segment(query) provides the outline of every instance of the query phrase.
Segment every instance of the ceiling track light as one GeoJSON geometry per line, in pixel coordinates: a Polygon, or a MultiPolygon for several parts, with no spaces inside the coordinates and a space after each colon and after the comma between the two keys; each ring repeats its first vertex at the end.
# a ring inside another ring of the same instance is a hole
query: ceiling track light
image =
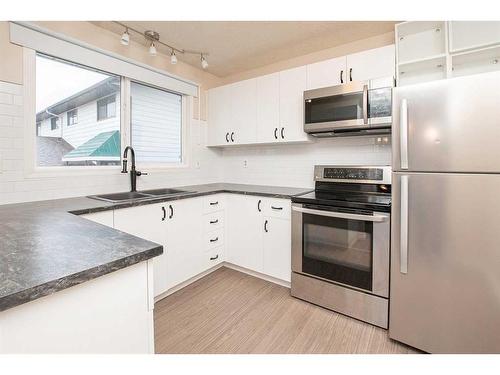
{"type": "Polygon", "coordinates": [[[200,51],[180,49],[172,46],[161,41],[159,33],[155,31],[151,30],[147,30],[144,32],[142,32],[129,26],[117,21],[112,21],[112,22],[125,28],[125,30],[120,39],[121,44],[125,45],[129,45],[130,41],[130,31],[145,38],[149,43],[149,51],[150,55],[155,56],[157,53],[157,46],[163,46],[167,48],[171,51],[170,58],[170,63],[174,65],[178,62],[177,54],[187,54],[200,55],[201,59],[201,66],[204,70],[208,68],[208,63],[206,59],[208,53],[200,51]]]}
{"type": "Polygon", "coordinates": [[[121,44],[125,46],[128,46],[130,41],[130,36],[128,30],[128,29],[127,27],[121,37],[121,44]]]}
{"type": "Polygon", "coordinates": [[[172,65],[175,65],[177,62],[177,58],[174,50],[172,48],[171,52],[170,61],[172,65]]]}
{"type": "Polygon", "coordinates": [[[203,69],[207,69],[208,67],[208,63],[204,55],[205,54],[200,54],[201,56],[201,66],[203,69]]]}

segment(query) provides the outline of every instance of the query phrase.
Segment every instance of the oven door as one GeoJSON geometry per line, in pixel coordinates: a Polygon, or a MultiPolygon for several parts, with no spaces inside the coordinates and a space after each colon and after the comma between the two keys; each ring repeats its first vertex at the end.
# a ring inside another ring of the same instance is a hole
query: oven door
{"type": "Polygon", "coordinates": [[[329,207],[293,203],[292,208],[292,271],[365,291],[383,297],[388,297],[389,274],[390,213],[370,212],[363,210],[340,209],[329,207]]]}
{"type": "Polygon", "coordinates": [[[353,82],[348,84],[306,91],[304,94],[304,131],[308,133],[321,132],[337,129],[348,129],[353,127],[357,127],[369,126],[368,117],[368,92],[369,82],[353,82]]]}

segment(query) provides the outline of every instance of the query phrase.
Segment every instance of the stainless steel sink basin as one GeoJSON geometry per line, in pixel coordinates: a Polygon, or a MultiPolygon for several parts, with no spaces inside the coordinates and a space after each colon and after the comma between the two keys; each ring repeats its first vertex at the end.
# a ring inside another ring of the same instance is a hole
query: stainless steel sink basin
{"type": "Polygon", "coordinates": [[[164,196],[182,194],[191,192],[182,190],[166,188],[162,188],[160,189],[156,189],[141,191],[141,193],[154,196],[164,196]]]}
{"type": "Polygon", "coordinates": [[[92,198],[105,201],[114,203],[132,200],[137,200],[141,199],[152,198],[152,196],[150,195],[145,194],[137,192],[123,192],[121,193],[107,194],[92,196],[90,197],[92,198]]]}
{"type": "Polygon", "coordinates": [[[179,195],[193,193],[191,192],[182,190],[166,188],[156,189],[137,192],[128,192],[90,196],[90,198],[109,202],[113,203],[117,203],[127,201],[147,199],[158,198],[158,197],[179,195]]]}

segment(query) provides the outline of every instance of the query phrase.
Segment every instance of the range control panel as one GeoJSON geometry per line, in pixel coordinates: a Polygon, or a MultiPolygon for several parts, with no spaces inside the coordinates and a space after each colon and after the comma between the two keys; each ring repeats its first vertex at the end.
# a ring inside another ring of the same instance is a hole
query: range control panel
{"type": "Polygon", "coordinates": [[[391,170],[390,166],[370,166],[364,167],[336,166],[327,165],[323,166],[315,166],[315,181],[341,182],[364,183],[387,184],[391,184],[391,170]]]}
{"type": "Polygon", "coordinates": [[[359,168],[325,168],[323,172],[323,178],[328,179],[336,179],[359,180],[374,180],[379,181],[383,180],[383,169],[359,168]]]}

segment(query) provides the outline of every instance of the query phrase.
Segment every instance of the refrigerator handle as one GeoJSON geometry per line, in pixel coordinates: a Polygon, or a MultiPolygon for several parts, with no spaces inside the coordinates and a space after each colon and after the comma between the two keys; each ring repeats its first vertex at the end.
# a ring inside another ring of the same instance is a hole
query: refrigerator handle
{"type": "Polygon", "coordinates": [[[400,212],[400,271],[403,274],[407,274],[408,270],[408,182],[409,176],[405,175],[401,177],[401,183],[400,187],[401,191],[400,212]]]}
{"type": "Polygon", "coordinates": [[[408,113],[407,100],[402,98],[400,108],[400,165],[401,169],[408,169],[408,113]]]}

